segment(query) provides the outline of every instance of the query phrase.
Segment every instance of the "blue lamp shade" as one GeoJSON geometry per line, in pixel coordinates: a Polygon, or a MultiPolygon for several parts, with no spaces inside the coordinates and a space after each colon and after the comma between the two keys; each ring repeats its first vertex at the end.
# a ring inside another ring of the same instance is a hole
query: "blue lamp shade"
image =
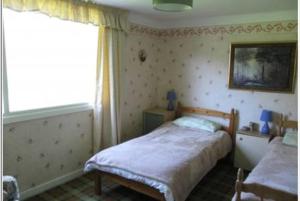
{"type": "Polygon", "coordinates": [[[260,120],[265,122],[265,123],[261,129],[261,133],[264,134],[269,134],[270,130],[269,127],[268,122],[272,121],[272,111],[267,110],[263,110],[261,114],[260,120]]]}
{"type": "Polygon", "coordinates": [[[261,114],[260,120],[263,121],[267,122],[272,121],[272,111],[267,110],[263,110],[261,114]]]}
{"type": "Polygon", "coordinates": [[[167,92],[167,100],[173,100],[171,101],[176,100],[176,94],[174,90],[171,90],[167,92]]]}
{"type": "Polygon", "coordinates": [[[174,101],[176,100],[176,94],[174,90],[171,90],[167,92],[167,100],[169,100],[169,101],[168,105],[167,110],[172,111],[175,109],[173,102],[174,101]]]}

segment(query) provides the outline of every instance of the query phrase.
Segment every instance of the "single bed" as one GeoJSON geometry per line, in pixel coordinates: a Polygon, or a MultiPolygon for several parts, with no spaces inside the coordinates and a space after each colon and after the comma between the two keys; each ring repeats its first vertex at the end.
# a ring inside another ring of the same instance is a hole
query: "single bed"
{"type": "Polygon", "coordinates": [[[249,175],[245,181],[243,181],[243,169],[238,169],[238,177],[236,183],[236,193],[231,201],[294,201],[298,200],[297,171],[297,163],[298,159],[297,154],[297,146],[292,146],[284,144],[282,135],[283,131],[287,128],[297,129],[297,121],[284,121],[282,115],[279,125],[279,135],[275,137],[269,144],[267,153],[249,175]]]}
{"type": "Polygon", "coordinates": [[[229,120],[229,125],[223,127],[224,129],[213,133],[207,131],[177,126],[170,122],[163,125],[159,128],[148,134],[104,150],[98,153],[86,162],[85,171],[91,171],[93,170],[97,172],[96,184],[95,189],[97,194],[101,194],[101,175],[109,176],[111,179],[120,184],[159,200],[164,201],[184,201],[193,189],[205,174],[213,168],[218,160],[225,157],[231,150],[232,146],[232,138],[235,114],[233,109],[228,113],[212,110],[187,107],[183,107],[179,105],[176,116],[180,116],[184,113],[192,113],[222,118],[229,120]]]}

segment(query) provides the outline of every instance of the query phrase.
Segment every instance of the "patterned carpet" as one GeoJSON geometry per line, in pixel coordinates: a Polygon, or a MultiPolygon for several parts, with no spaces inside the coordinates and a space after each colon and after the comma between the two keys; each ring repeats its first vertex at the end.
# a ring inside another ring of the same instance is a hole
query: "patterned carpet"
{"type": "MultiPolygon", "coordinates": [[[[139,193],[111,182],[107,179],[103,179],[102,186],[102,195],[100,196],[95,195],[94,190],[93,174],[88,174],[52,189],[34,197],[28,199],[25,201],[155,201],[155,200],[139,193]]],[[[236,178],[237,169],[227,162],[222,161],[217,164],[216,167],[209,172],[193,190],[186,201],[230,201],[234,193],[234,185],[236,178]]]]}

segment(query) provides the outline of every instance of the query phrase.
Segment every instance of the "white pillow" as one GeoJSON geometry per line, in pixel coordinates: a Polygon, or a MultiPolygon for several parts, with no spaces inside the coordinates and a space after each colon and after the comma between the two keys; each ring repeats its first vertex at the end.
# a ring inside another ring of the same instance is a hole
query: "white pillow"
{"type": "Polygon", "coordinates": [[[186,127],[194,129],[200,129],[212,132],[214,132],[221,129],[222,127],[223,126],[215,122],[208,120],[200,118],[187,116],[183,116],[185,117],[181,117],[173,121],[174,124],[179,126],[186,127]]]}
{"type": "Polygon", "coordinates": [[[297,148],[298,142],[298,132],[296,131],[288,131],[285,135],[283,139],[283,144],[289,145],[292,146],[296,146],[297,148]]]}

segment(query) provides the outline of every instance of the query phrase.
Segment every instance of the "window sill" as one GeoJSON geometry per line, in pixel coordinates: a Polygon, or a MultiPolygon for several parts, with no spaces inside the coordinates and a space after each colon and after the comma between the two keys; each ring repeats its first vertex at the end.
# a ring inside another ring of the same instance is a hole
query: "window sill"
{"type": "Polygon", "coordinates": [[[3,117],[3,124],[7,124],[25,121],[50,117],[62,115],[72,113],[78,112],[91,110],[93,109],[92,105],[85,103],[81,103],[83,104],[76,104],[72,105],[55,107],[42,109],[30,110],[29,111],[13,112],[8,114],[4,114],[3,117]]]}

